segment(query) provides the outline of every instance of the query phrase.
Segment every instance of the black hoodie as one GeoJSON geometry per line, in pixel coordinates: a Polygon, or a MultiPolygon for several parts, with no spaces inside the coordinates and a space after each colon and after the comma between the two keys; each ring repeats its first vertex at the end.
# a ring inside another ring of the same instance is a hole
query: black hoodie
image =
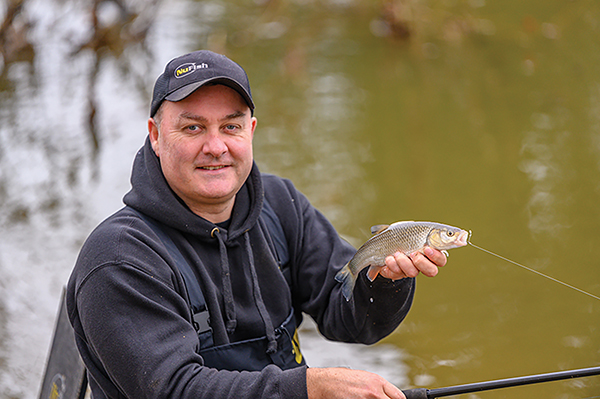
{"type": "Polygon", "coordinates": [[[215,346],[269,335],[294,310],[299,324],[303,313],[310,315],[316,322],[322,335],[332,340],[371,344],[391,333],[405,317],[411,305],[414,292],[414,278],[393,282],[379,277],[372,283],[360,274],[352,299],[346,302],[334,275],[355,254],[355,249],[339,237],[333,227],[288,180],[260,173],[256,164],[236,197],[232,215],[226,228],[221,225],[215,235],[215,225],[191,212],[169,187],[163,175],[157,158],[147,140],[136,156],[131,177],[132,189],[123,199],[127,206],[108,218],[95,229],[84,244],[68,284],[67,301],[69,316],[75,330],[77,344],[87,368],[94,399],[106,398],[306,398],[306,366],[283,371],[272,364],[259,372],[243,372],[219,370],[204,366],[203,358],[198,353],[200,344],[192,323],[183,281],[172,257],[162,242],[136,212],[141,212],[161,224],[190,264],[195,265],[210,314],[215,346]],[[287,243],[292,285],[286,282],[269,247],[266,228],[259,218],[265,197],[280,219],[287,243]]]}

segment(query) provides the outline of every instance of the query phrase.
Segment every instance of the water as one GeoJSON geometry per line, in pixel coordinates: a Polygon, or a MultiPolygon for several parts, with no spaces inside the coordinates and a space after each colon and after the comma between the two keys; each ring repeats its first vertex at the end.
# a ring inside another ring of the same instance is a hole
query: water
{"type": "MultiPolygon", "coordinates": [[[[483,0],[389,1],[387,9],[377,2],[354,0],[256,2],[166,0],[160,3],[128,1],[128,16],[109,0],[97,4],[98,35],[93,35],[92,5],[66,0],[25,0],[22,12],[15,17],[11,42],[17,50],[3,54],[0,90],[0,398],[35,398],[49,347],[59,295],[85,237],[98,222],[121,206],[134,154],[144,141],[151,85],[169,59],[188,50],[207,48],[226,53],[245,67],[251,79],[259,122],[255,138],[255,156],[262,170],[288,177],[330,218],[344,237],[357,246],[368,238],[369,226],[401,220],[431,220],[471,229],[476,244],[591,293],[600,296],[600,270],[595,249],[600,246],[600,32],[600,4],[590,1],[487,2],[483,0]]],[[[416,301],[404,324],[381,344],[370,347],[339,345],[320,340],[309,322],[302,328],[302,344],[310,365],[346,365],[378,372],[402,387],[435,387],[599,365],[599,301],[469,247],[451,251],[449,261],[436,278],[419,277],[416,301]]],[[[463,396],[470,398],[586,398],[600,395],[600,378],[589,378],[463,396]]]]}

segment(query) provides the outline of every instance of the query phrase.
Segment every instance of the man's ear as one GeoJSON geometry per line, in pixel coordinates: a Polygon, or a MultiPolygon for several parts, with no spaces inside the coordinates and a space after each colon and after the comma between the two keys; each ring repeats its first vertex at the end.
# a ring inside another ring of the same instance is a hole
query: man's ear
{"type": "Polygon", "coordinates": [[[257,123],[257,119],[256,117],[252,117],[251,120],[251,134],[253,139],[255,128],[256,130],[257,123]]]}
{"type": "Polygon", "coordinates": [[[148,121],[148,128],[149,138],[153,149],[157,157],[160,157],[159,152],[159,144],[158,140],[160,135],[158,126],[156,122],[153,118],[149,118],[148,121]]]}

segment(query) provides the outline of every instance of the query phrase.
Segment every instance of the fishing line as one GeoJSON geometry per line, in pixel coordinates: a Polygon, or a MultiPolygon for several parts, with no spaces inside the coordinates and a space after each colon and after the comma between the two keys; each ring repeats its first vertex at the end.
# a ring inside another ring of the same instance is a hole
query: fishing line
{"type": "Polygon", "coordinates": [[[470,237],[471,233],[469,231],[469,237],[468,244],[482,251],[499,258],[522,268],[546,278],[551,280],[562,285],[572,289],[589,296],[600,301],[600,297],[597,296],[578,288],[559,280],[538,271],[518,263],[488,250],[478,246],[470,242],[470,237]]]}

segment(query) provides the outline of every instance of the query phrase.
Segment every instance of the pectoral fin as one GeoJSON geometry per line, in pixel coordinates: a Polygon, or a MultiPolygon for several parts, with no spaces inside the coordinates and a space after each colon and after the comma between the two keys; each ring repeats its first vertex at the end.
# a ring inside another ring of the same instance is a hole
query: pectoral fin
{"type": "Polygon", "coordinates": [[[370,266],[367,272],[367,277],[369,280],[369,281],[373,282],[381,270],[383,266],[370,266]]]}

